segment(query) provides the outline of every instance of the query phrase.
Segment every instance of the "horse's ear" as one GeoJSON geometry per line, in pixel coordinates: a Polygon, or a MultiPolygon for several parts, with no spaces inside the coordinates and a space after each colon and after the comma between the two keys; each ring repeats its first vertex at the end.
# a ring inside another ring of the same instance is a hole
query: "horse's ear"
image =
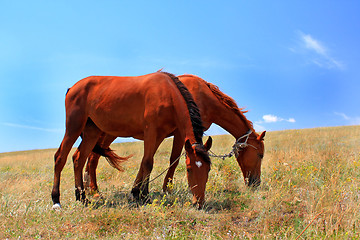
{"type": "Polygon", "coordinates": [[[257,138],[258,141],[263,141],[266,133],[266,131],[263,131],[257,138]]]}
{"type": "Polygon", "coordinates": [[[193,151],[192,146],[189,139],[187,139],[185,143],[185,149],[188,153],[189,152],[193,151]]]}
{"type": "Polygon", "coordinates": [[[204,146],[206,150],[206,151],[210,150],[210,149],[212,145],[212,138],[210,135],[204,146]]]}

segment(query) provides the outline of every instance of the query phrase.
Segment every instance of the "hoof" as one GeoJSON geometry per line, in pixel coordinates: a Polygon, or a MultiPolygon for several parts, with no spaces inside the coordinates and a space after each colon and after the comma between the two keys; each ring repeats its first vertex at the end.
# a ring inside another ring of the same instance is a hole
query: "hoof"
{"type": "Polygon", "coordinates": [[[56,203],[52,206],[52,210],[56,210],[57,211],[61,210],[61,205],[58,203],[56,203]]]}
{"type": "Polygon", "coordinates": [[[140,189],[138,188],[133,188],[131,192],[132,196],[134,197],[136,201],[139,201],[140,199],[140,189]]]}
{"type": "Polygon", "coordinates": [[[86,207],[91,204],[91,201],[90,200],[86,198],[87,199],[81,200],[82,204],[86,207]]]}

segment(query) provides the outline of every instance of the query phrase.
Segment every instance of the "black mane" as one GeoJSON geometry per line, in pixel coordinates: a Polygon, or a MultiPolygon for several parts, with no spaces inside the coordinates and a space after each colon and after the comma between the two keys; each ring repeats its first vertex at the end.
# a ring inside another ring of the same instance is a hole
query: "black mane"
{"type": "Polygon", "coordinates": [[[202,139],[204,132],[204,128],[202,124],[201,116],[200,115],[200,111],[191,94],[185,85],[174,75],[170,73],[166,72],[160,72],[169,76],[173,81],[176,85],[183,97],[187,105],[187,107],[189,111],[190,118],[192,125],[195,138],[195,140],[201,145],[195,147],[195,150],[198,155],[201,156],[204,161],[210,164],[211,164],[211,161],[208,153],[205,149],[203,145],[202,139]]]}
{"type": "Polygon", "coordinates": [[[204,131],[204,127],[203,127],[199,109],[194,100],[191,94],[184,84],[174,75],[170,73],[166,72],[162,72],[170,77],[176,85],[183,97],[187,105],[187,107],[189,111],[190,118],[192,125],[195,138],[197,142],[202,144],[202,139],[204,131]]]}

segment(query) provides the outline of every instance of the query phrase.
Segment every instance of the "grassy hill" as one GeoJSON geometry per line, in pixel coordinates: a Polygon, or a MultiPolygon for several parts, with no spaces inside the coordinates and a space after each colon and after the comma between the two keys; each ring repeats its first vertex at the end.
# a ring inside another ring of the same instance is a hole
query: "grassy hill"
{"type": "MultiPolygon", "coordinates": [[[[150,183],[152,203],[144,206],[137,206],[130,199],[130,192],[142,155],[142,142],[116,144],[112,146],[120,156],[135,154],[125,165],[125,172],[119,172],[111,167],[104,159],[100,160],[98,171],[98,183],[103,198],[91,198],[92,204],[86,207],[75,201],[72,160],[70,156],[62,174],[61,191],[62,211],[52,211],[51,193],[53,177],[53,156],[56,149],[16,152],[0,154],[0,239],[60,239],[139,239],[269,239],[274,238],[295,239],[300,235],[300,239],[320,238],[331,239],[360,239],[360,126],[339,127],[268,132],[265,139],[265,155],[262,167],[262,185],[256,192],[245,187],[240,169],[234,157],[223,160],[213,158],[206,194],[207,201],[204,210],[196,210],[190,205],[191,196],[187,189],[187,184],[184,157],[181,161],[175,175],[172,195],[164,195],[161,191],[163,176],[150,183]]],[[[171,149],[171,138],[161,145],[155,157],[155,163],[152,175],[154,177],[168,166],[168,160],[171,149]]],[[[218,154],[229,153],[234,140],[230,135],[214,136],[213,151],[218,154]]]]}

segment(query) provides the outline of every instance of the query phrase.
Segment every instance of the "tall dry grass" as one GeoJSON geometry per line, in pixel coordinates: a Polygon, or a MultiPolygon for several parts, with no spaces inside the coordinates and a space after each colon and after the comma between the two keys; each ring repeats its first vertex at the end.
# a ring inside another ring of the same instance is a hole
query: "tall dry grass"
{"type": "MultiPolygon", "coordinates": [[[[204,209],[199,211],[193,208],[190,203],[191,196],[187,189],[186,171],[183,158],[175,174],[172,194],[166,195],[161,192],[162,176],[150,184],[152,204],[138,206],[132,200],[129,193],[137,172],[142,154],[142,142],[114,144],[113,148],[121,155],[135,154],[125,165],[125,172],[120,172],[110,167],[104,159],[100,161],[98,169],[98,180],[102,198],[91,198],[92,204],[86,207],[75,201],[72,162],[70,157],[62,173],[61,198],[63,209],[59,212],[51,210],[51,192],[53,176],[53,156],[55,149],[0,154],[0,239],[120,239],[297,239],[360,239],[360,127],[356,126],[268,132],[265,141],[266,151],[262,167],[262,185],[256,192],[246,188],[239,168],[234,158],[226,159],[212,159],[213,163],[206,192],[207,201],[204,209]]],[[[155,176],[168,166],[168,160],[171,149],[171,140],[167,140],[160,147],[155,157],[155,163],[152,176],[155,176]]],[[[220,154],[229,152],[234,140],[231,136],[214,136],[213,152],[220,154]]]]}

